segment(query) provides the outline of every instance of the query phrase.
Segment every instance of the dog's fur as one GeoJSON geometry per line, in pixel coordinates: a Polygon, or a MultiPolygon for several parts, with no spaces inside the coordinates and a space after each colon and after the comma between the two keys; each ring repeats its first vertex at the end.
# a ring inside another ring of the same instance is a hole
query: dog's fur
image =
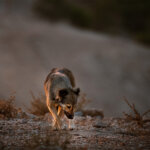
{"type": "MultiPolygon", "coordinates": [[[[80,91],[79,87],[75,89],[75,80],[73,75],[71,71],[65,68],[61,69],[55,68],[51,70],[51,71],[48,75],[44,83],[44,87],[46,96],[46,100],[47,106],[54,120],[54,128],[59,129],[63,129],[64,127],[62,120],[61,122],[61,118],[64,114],[66,115],[68,119],[73,119],[74,115],[74,111],[77,103],[77,99],[80,91]]],[[[72,128],[71,126],[70,128],[72,128]]]]}

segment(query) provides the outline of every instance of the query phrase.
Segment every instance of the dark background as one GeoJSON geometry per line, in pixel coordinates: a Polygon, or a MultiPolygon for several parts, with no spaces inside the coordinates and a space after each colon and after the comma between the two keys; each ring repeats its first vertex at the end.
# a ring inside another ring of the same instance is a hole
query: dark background
{"type": "Polygon", "coordinates": [[[0,0],[0,98],[6,98],[16,90],[16,104],[19,106],[29,106],[31,98],[30,91],[32,90],[36,96],[40,93],[44,93],[43,84],[46,76],[53,67],[68,67],[75,75],[77,84],[83,93],[86,93],[91,102],[88,107],[103,109],[106,116],[120,116],[123,111],[128,111],[128,107],[123,100],[123,96],[126,96],[129,101],[135,103],[141,113],[150,107],[150,50],[149,46],[150,40],[150,6],[149,0],[106,0],[104,1],[96,0],[24,0],[0,0]]]}

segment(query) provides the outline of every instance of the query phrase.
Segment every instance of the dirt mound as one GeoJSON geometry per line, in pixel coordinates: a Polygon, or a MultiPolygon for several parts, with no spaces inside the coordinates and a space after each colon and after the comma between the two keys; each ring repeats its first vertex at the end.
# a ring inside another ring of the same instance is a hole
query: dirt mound
{"type": "Polygon", "coordinates": [[[21,106],[25,105],[29,105],[31,99],[30,90],[32,90],[37,96],[39,92],[44,93],[43,87],[43,83],[50,70],[55,67],[65,67],[71,69],[75,76],[77,85],[82,89],[80,90],[88,95],[86,96],[92,100],[89,107],[102,108],[105,114],[110,116],[115,115],[119,115],[124,110],[126,110],[126,106],[122,102],[122,97],[124,96],[136,103],[138,108],[141,112],[149,108],[150,104],[149,101],[150,97],[149,93],[150,71],[150,51],[134,42],[129,40],[91,32],[78,30],[64,23],[52,24],[36,18],[31,15],[25,15],[25,13],[20,13],[20,9],[13,9],[11,13],[0,13],[0,67],[1,71],[0,84],[0,96],[4,98],[12,91],[16,91],[17,105],[21,106]]]}

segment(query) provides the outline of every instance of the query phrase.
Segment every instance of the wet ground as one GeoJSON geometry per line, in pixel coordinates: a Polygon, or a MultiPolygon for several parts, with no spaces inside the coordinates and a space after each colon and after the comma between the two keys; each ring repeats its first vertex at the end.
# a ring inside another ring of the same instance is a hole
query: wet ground
{"type": "Polygon", "coordinates": [[[31,115],[26,115],[26,117],[7,120],[0,120],[0,148],[5,150],[10,149],[16,149],[20,150],[25,149],[34,149],[38,150],[55,149],[85,149],[83,150],[90,149],[125,149],[123,150],[130,149],[137,149],[142,150],[140,149],[150,150],[150,124],[148,124],[142,128],[132,128],[134,125],[134,123],[125,123],[123,119],[117,118],[104,118],[102,121],[101,117],[95,117],[85,116],[87,117],[79,116],[75,116],[74,120],[76,127],[73,131],[68,129],[59,131],[53,131],[51,125],[51,118],[48,117],[47,113],[44,118],[42,117],[38,117],[31,115]]]}

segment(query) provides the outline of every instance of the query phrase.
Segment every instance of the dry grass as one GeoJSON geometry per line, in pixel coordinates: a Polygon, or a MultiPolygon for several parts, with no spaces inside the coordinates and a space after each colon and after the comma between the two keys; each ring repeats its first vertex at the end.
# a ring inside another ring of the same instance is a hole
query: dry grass
{"type": "Polygon", "coordinates": [[[86,97],[86,94],[81,94],[81,95],[78,101],[76,111],[83,111],[83,110],[88,103],[90,103],[91,100],[86,97]]]}
{"type": "Polygon", "coordinates": [[[102,110],[92,109],[86,109],[84,108],[88,105],[86,104],[89,104],[91,100],[86,97],[86,94],[82,94],[80,97],[80,98],[77,105],[77,111],[81,111],[84,117],[85,116],[92,116],[90,117],[101,116],[103,119],[104,115],[102,110]]]}
{"type": "Polygon", "coordinates": [[[12,95],[7,99],[0,99],[0,118],[2,119],[11,118],[15,118],[17,116],[18,110],[14,105],[15,97],[16,96],[12,95]]]}
{"type": "MultiPolygon", "coordinates": [[[[28,109],[29,113],[39,116],[43,116],[47,113],[49,112],[49,111],[46,105],[46,100],[44,99],[46,99],[44,95],[40,94],[40,95],[36,97],[33,93],[32,91],[31,93],[32,99],[31,103],[31,107],[32,108],[28,109]]],[[[90,104],[90,101],[86,96],[85,94],[81,94],[81,95],[78,101],[76,111],[81,111],[84,117],[85,116],[93,116],[91,117],[97,116],[101,116],[103,119],[104,115],[102,110],[90,109],[84,109],[89,102],[90,104]]]]}
{"type": "Polygon", "coordinates": [[[33,93],[32,91],[31,93],[32,99],[31,104],[31,108],[28,109],[29,113],[39,116],[43,116],[47,113],[49,112],[49,111],[46,105],[46,99],[44,95],[40,94],[40,95],[36,97],[33,93]]]}
{"type": "Polygon", "coordinates": [[[139,127],[143,127],[145,123],[150,122],[150,118],[146,118],[145,120],[145,116],[149,113],[150,113],[150,110],[145,111],[143,114],[140,114],[137,109],[136,109],[134,104],[130,104],[126,98],[124,96],[124,100],[130,108],[132,112],[132,114],[130,114],[123,112],[125,117],[125,120],[128,121],[134,121],[139,127]]]}
{"type": "MultiPolygon", "coordinates": [[[[29,113],[39,116],[43,116],[47,113],[49,112],[49,111],[46,105],[46,99],[44,95],[40,94],[40,95],[36,97],[33,93],[32,91],[31,93],[32,99],[31,104],[31,108],[28,109],[29,113]]],[[[90,101],[91,100],[87,99],[85,94],[82,94],[79,99],[78,104],[77,102],[77,107],[76,111],[82,111],[85,107],[90,101]]]]}

